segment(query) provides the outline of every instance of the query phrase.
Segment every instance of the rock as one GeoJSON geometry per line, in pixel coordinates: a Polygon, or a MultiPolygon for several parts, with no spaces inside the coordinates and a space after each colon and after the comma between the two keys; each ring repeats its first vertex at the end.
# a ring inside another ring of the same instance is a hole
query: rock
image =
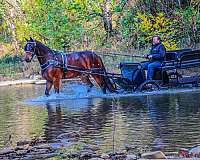
{"type": "Polygon", "coordinates": [[[104,160],[104,159],[96,157],[94,158],[87,159],[90,160],[104,160]]]}
{"type": "Polygon", "coordinates": [[[197,157],[200,158],[200,144],[195,146],[194,146],[189,150],[189,154],[193,156],[193,157],[197,157]]]}
{"type": "Polygon", "coordinates": [[[107,154],[103,153],[101,156],[101,158],[106,159],[107,159],[111,157],[107,154]]]}
{"type": "Polygon", "coordinates": [[[67,147],[68,145],[64,143],[65,144],[61,143],[49,143],[49,146],[50,148],[55,150],[63,148],[63,147],[67,147]]]}
{"type": "Polygon", "coordinates": [[[16,157],[17,156],[15,152],[11,153],[10,152],[8,156],[7,154],[8,157],[12,159],[16,157]]]}
{"type": "Polygon", "coordinates": [[[9,148],[5,148],[1,150],[0,151],[0,155],[11,154],[9,153],[14,153],[15,151],[13,147],[7,147],[9,148]]]}
{"type": "Polygon", "coordinates": [[[180,148],[178,153],[179,157],[189,157],[189,150],[185,148],[180,148]]]}
{"type": "Polygon", "coordinates": [[[34,146],[35,149],[51,149],[51,146],[48,144],[42,144],[34,146]]]}
{"type": "Polygon", "coordinates": [[[127,155],[125,159],[126,160],[137,160],[137,156],[135,155],[127,155]]]}
{"type": "Polygon", "coordinates": [[[167,159],[163,152],[159,151],[154,151],[156,152],[151,152],[143,153],[141,156],[142,158],[147,159],[167,159]]]}
{"type": "Polygon", "coordinates": [[[124,145],[126,146],[124,146],[126,151],[128,152],[136,149],[137,147],[136,146],[132,146],[127,144],[124,145]]]}
{"type": "Polygon", "coordinates": [[[38,149],[37,152],[39,154],[46,154],[50,152],[52,152],[48,149],[38,149]]]}
{"type": "Polygon", "coordinates": [[[152,144],[153,150],[158,151],[159,150],[163,150],[166,145],[161,138],[156,138],[153,142],[152,144]]]}
{"type": "Polygon", "coordinates": [[[15,153],[18,155],[25,155],[27,152],[27,150],[19,150],[15,153]]]}
{"type": "Polygon", "coordinates": [[[23,140],[25,141],[21,141],[17,142],[17,146],[21,146],[26,145],[30,143],[30,141],[23,140]]]}
{"type": "Polygon", "coordinates": [[[126,157],[126,155],[116,155],[111,157],[113,158],[111,159],[118,160],[124,160],[126,157]]]}
{"type": "Polygon", "coordinates": [[[22,150],[26,150],[30,147],[27,145],[23,146],[17,146],[15,147],[15,151],[22,150]]]}
{"type": "Polygon", "coordinates": [[[79,152],[74,152],[72,153],[68,155],[67,155],[69,159],[78,158],[80,157],[81,153],[79,152]]]}
{"type": "Polygon", "coordinates": [[[86,150],[87,149],[83,150],[82,150],[80,155],[80,159],[87,159],[92,158],[97,156],[95,152],[90,149],[86,150]]]}
{"type": "Polygon", "coordinates": [[[116,151],[115,153],[111,152],[110,154],[109,152],[109,156],[112,158],[110,159],[123,160],[126,158],[126,151],[116,151]]]}
{"type": "Polygon", "coordinates": [[[197,157],[195,158],[200,158],[200,145],[195,145],[197,146],[194,146],[189,149],[184,148],[180,148],[178,153],[179,157],[190,158],[197,157]]]}
{"type": "Polygon", "coordinates": [[[60,134],[58,137],[57,135],[57,139],[76,139],[80,138],[80,134],[79,133],[74,131],[74,132],[66,133],[60,134]]]}

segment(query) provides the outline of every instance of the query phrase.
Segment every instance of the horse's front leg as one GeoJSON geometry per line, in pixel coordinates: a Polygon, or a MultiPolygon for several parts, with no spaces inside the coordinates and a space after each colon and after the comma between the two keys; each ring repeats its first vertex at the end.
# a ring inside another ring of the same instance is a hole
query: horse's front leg
{"type": "Polygon", "coordinates": [[[54,83],[54,87],[55,93],[58,93],[59,95],[61,84],[61,79],[55,79],[54,83]]]}
{"type": "Polygon", "coordinates": [[[53,83],[52,82],[47,80],[46,83],[45,95],[47,96],[51,95],[49,93],[52,87],[53,83]]]}

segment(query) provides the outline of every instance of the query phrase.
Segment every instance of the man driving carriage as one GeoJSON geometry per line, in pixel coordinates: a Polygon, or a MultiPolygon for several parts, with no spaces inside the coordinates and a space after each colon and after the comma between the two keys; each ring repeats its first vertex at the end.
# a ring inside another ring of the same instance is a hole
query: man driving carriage
{"type": "Polygon", "coordinates": [[[142,62],[142,66],[143,66],[146,71],[147,69],[147,80],[152,80],[154,75],[155,70],[159,68],[160,66],[161,68],[161,63],[163,62],[165,58],[166,50],[165,46],[161,43],[161,38],[158,36],[153,36],[152,39],[152,46],[149,54],[147,54],[146,58],[147,58],[150,60],[146,62],[142,62]]]}

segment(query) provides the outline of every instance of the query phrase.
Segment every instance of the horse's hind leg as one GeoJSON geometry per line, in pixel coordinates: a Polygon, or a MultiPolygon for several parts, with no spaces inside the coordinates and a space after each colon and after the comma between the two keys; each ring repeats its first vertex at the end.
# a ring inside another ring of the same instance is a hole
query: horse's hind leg
{"type": "Polygon", "coordinates": [[[50,95],[49,92],[51,90],[53,83],[50,81],[46,81],[46,84],[45,95],[48,96],[50,95]]]}
{"type": "Polygon", "coordinates": [[[115,93],[119,93],[116,91],[116,87],[115,84],[111,81],[109,77],[104,77],[104,82],[106,86],[106,87],[110,92],[115,93]]]}
{"type": "Polygon", "coordinates": [[[92,76],[96,82],[102,90],[105,95],[106,93],[106,84],[105,84],[103,76],[97,75],[92,75],[92,76]]]}
{"type": "Polygon", "coordinates": [[[80,77],[82,82],[87,84],[89,87],[87,91],[88,92],[90,92],[92,87],[94,86],[92,82],[90,80],[88,75],[83,75],[85,74],[81,75],[81,77],[80,77]]]}
{"type": "Polygon", "coordinates": [[[55,93],[58,93],[59,95],[61,84],[61,79],[55,79],[54,83],[54,87],[55,93]]]}

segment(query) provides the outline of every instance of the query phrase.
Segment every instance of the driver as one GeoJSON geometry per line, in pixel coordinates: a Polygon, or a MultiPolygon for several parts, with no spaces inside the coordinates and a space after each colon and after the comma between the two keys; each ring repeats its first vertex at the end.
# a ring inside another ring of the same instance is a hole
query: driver
{"type": "Polygon", "coordinates": [[[143,66],[146,71],[147,69],[147,80],[152,80],[154,75],[155,70],[160,67],[161,67],[161,63],[163,62],[165,58],[166,50],[165,46],[161,43],[161,38],[158,36],[153,36],[152,39],[152,46],[149,54],[145,55],[147,56],[145,57],[149,59],[149,61],[145,62],[142,63],[142,67],[143,66]]]}

